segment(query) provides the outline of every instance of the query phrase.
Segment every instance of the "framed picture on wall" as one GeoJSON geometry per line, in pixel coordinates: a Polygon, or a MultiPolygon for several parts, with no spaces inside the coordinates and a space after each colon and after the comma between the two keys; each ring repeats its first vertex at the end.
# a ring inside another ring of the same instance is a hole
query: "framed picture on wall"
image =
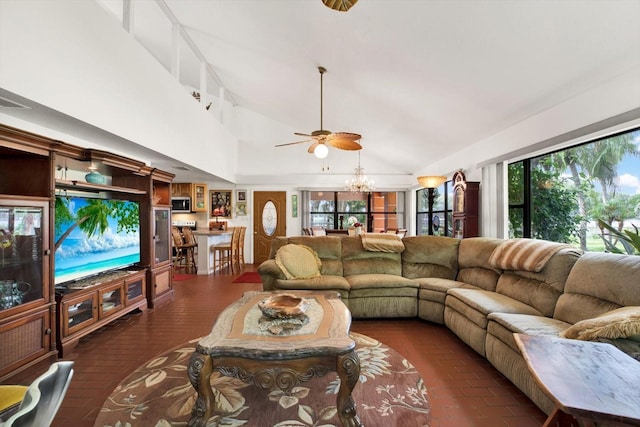
{"type": "Polygon", "coordinates": [[[247,191],[245,190],[237,190],[237,202],[246,202],[247,198],[247,191]]]}
{"type": "Polygon", "coordinates": [[[241,216],[245,216],[247,215],[247,211],[246,202],[237,202],[236,205],[236,215],[240,217],[241,216]]]}
{"type": "Polygon", "coordinates": [[[210,206],[211,204],[210,215],[211,217],[222,218],[232,218],[232,190],[210,190],[209,192],[210,206]]]}

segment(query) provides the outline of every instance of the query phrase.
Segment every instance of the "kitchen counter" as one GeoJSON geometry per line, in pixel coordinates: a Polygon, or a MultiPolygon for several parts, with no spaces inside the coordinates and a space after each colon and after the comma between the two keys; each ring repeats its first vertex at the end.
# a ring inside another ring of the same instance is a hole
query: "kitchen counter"
{"type": "Polygon", "coordinates": [[[213,254],[210,249],[211,246],[222,243],[230,243],[231,241],[232,231],[201,229],[196,229],[194,233],[196,237],[198,245],[197,255],[198,275],[207,275],[213,273],[213,254]]]}

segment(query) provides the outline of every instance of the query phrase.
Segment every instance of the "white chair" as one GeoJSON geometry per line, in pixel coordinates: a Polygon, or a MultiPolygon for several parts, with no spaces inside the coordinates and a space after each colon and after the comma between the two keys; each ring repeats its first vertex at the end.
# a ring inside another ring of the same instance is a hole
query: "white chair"
{"type": "Polygon", "coordinates": [[[311,230],[311,234],[314,236],[325,236],[327,235],[326,230],[322,227],[312,227],[311,230]]]}
{"type": "Polygon", "coordinates": [[[38,377],[29,385],[17,411],[5,421],[0,421],[0,427],[49,427],[58,411],[69,386],[73,373],[73,361],[60,361],[52,364],[47,372],[38,377]]]}

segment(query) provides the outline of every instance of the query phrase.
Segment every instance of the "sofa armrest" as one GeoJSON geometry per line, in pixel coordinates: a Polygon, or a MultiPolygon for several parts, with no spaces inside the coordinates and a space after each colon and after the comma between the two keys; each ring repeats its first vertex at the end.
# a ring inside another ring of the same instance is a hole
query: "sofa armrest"
{"type": "Polygon", "coordinates": [[[285,275],[277,264],[274,259],[269,259],[260,264],[258,268],[258,273],[260,274],[263,284],[263,290],[267,291],[275,289],[275,281],[278,279],[286,279],[285,275]]]}

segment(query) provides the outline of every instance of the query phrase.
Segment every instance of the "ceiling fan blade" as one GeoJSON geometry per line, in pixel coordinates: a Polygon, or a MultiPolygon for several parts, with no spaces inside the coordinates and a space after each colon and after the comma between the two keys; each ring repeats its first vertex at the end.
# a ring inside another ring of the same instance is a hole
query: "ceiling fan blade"
{"type": "Polygon", "coordinates": [[[328,135],[329,140],[334,138],[346,140],[358,141],[362,138],[361,135],[353,133],[345,132],[338,132],[328,135]]]}
{"type": "Polygon", "coordinates": [[[293,142],[281,144],[275,145],[275,147],[279,147],[293,145],[304,143],[312,141],[311,139],[307,139],[309,140],[305,140],[293,142]]]}
{"type": "Polygon", "coordinates": [[[349,150],[354,151],[362,149],[362,146],[357,142],[350,139],[334,138],[326,140],[326,144],[335,148],[343,150],[349,150]]]}
{"type": "Polygon", "coordinates": [[[322,143],[316,141],[312,144],[311,144],[307,151],[309,152],[307,153],[314,153],[315,148],[322,143]]]}

